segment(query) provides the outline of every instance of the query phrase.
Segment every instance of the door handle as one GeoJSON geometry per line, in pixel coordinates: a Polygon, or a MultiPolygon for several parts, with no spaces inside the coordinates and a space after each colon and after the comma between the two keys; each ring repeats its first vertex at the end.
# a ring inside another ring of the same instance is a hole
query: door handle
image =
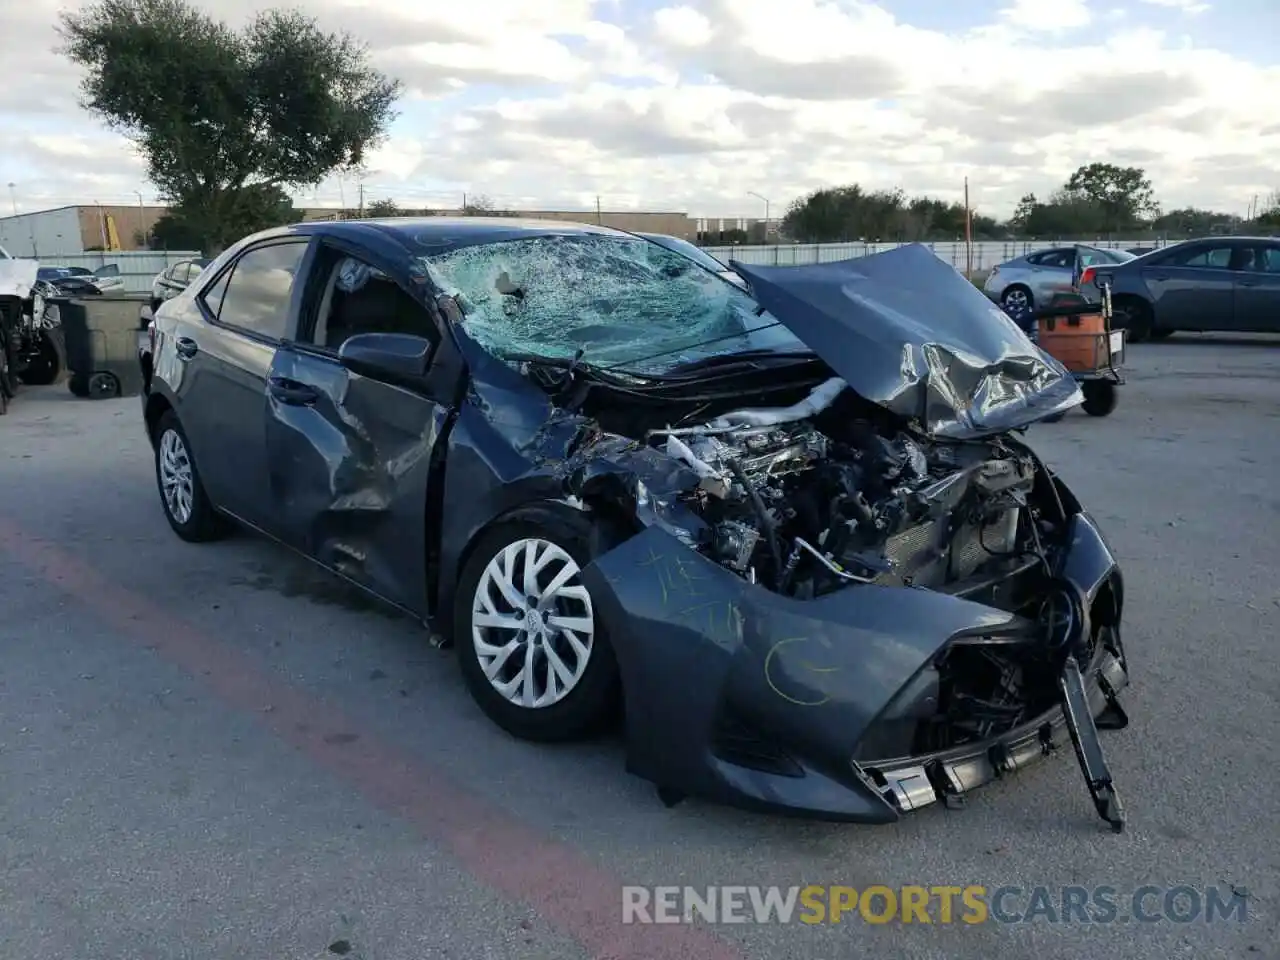
{"type": "Polygon", "coordinates": [[[273,377],[268,380],[268,388],[272,397],[282,403],[293,406],[300,406],[311,405],[319,399],[320,393],[316,388],[287,378],[273,377]]]}
{"type": "Polygon", "coordinates": [[[175,349],[180,359],[184,360],[189,360],[195,356],[198,351],[198,344],[192,339],[188,337],[178,337],[175,342],[175,349]]]}

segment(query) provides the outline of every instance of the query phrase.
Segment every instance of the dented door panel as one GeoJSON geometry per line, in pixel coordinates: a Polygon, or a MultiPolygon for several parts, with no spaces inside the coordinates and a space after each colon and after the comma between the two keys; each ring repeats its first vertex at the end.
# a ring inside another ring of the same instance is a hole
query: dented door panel
{"type": "Polygon", "coordinates": [[[271,371],[273,381],[310,389],[278,396],[268,393],[267,441],[272,494],[283,540],[384,598],[422,615],[426,614],[426,557],[427,493],[433,450],[447,422],[448,409],[421,395],[349,372],[334,358],[292,347],[279,350],[271,371]]]}

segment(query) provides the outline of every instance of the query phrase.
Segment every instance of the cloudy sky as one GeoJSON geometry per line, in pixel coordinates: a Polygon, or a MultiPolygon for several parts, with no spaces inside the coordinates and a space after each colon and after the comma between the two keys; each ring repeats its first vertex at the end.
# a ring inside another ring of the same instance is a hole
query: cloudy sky
{"type": "MultiPolygon", "coordinates": [[[[975,206],[986,214],[1006,216],[1024,192],[1048,193],[1080,164],[1100,160],[1145,167],[1165,207],[1192,205],[1243,213],[1254,197],[1280,188],[1280,0],[495,0],[308,0],[307,6],[325,26],[348,30],[367,41],[379,66],[405,81],[407,93],[388,143],[374,155],[364,180],[366,199],[392,198],[404,206],[448,206],[479,193],[508,208],[630,208],[687,211],[695,216],[762,216],[767,196],[777,217],[795,197],[817,187],[854,182],[959,200],[966,175],[975,206]]],[[[0,184],[10,183],[19,211],[67,203],[132,203],[155,196],[130,148],[76,106],[77,74],[54,50],[57,0],[6,0],[0,54],[6,80],[0,88],[0,184]]],[[[298,196],[307,205],[354,204],[358,185],[333,181],[298,196]]],[[[200,0],[200,6],[232,23],[271,3],[255,0],[200,0]]]]}

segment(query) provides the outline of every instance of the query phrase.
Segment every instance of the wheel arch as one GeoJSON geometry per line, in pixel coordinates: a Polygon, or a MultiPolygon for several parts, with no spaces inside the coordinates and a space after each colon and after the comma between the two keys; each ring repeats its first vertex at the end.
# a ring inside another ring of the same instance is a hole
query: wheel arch
{"type": "Polygon", "coordinates": [[[448,646],[457,640],[452,635],[453,608],[457,598],[457,590],[461,573],[472,559],[480,543],[497,527],[513,522],[528,521],[553,527],[558,523],[574,523],[584,520],[591,525],[588,548],[592,556],[598,556],[637,532],[635,524],[626,517],[621,508],[606,501],[584,500],[566,497],[530,500],[505,510],[477,528],[457,555],[454,575],[446,578],[442,567],[431,572],[434,585],[433,627],[448,646]]]}
{"type": "Polygon", "coordinates": [[[154,390],[147,397],[144,407],[144,421],[148,438],[154,448],[157,442],[156,429],[164,414],[175,409],[169,398],[162,393],[154,390]]]}

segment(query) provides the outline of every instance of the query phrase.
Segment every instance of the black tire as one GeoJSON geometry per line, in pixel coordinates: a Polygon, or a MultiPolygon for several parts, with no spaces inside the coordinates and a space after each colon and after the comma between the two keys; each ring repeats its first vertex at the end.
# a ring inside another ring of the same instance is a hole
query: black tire
{"type": "Polygon", "coordinates": [[[73,373],[69,378],[67,382],[69,391],[75,396],[81,398],[87,398],[89,395],[89,376],[79,373],[73,373]]]}
{"type": "Polygon", "coordinates": [[[1035,305],[1034,297],[1030,289],[1024,285],[1020,284],[1013,284],[1001,293],[1001,303],[1004,308],[1008,309],[1012,308],[1012,301],[1018,293],[1025,298],[1026,307],[1033,310],[1035,305]]]}
{"type": "Polygon", "coordinates": [[[1118,398],[1116,384],[1109,380],[1092,380],[1084,382],[1081,386],[1084,397],[1083,408],[1087,414],[1097,417],[1107,416],[1116,408],[1118,398]]]}
{"type": "Polygon", "coordinates": [[[65,368],[65,350],[62,345],[61,330],[40,330],[38,351],[37,355],[30,360],[20,376],[25,385],[39,386],[55,384],[65,368]]]}
{"type": "Polygon", "coordinates": [[[229,533],[230,525],[226,518],[215,510],[203,487],[198,469],[190,452],[189,443],[176,414],[170,409],[160,417],[155,429],[155,471],[158,491],[165,516],[173,531],[183,540],[195,543],[219,539],[229,533]],[[166,433],[175,435],[190,472],[190,513],[184,518],[175,514],[165,493],[165,480],[163,472],[163,460],[170,451],[166,443],[166,433]]]}
{"type": "MultiPolygon", "coordinates": [[[[496,560],[508,546],[527,540],[538,540],[554,545],[570,557],[579,570],[586,567],[599,548],[601,530],[580,512],[547,508],[497,525],[481,535],[462,570],[454,603],[452,634],[464,682],[479,707],[494,723],[513,736],[529,741],[556,742],[582,738],[601,730],[614,715],[620,702],[621,688],[616,659],[598,610],[576,599],[562,600],[561,616],[589,617],[593,627],[589,656],[578,679],[559,700],[544,706],[521,706],[510,701],[487,679],[473,636],[473,607],[490,561],[496,560]]],[[[579,662],[565,633],[529,637],[525,631],[498,634],[494,627],[494,640],[505,636],[522,644],[514,649],[499,676],[518,677],[528,654],[534,655],[534,678],[544,690],[551,671],[544,649],[549,648],[566,667],[574,668],[579,662]]],[[[538,575],[541,588],[566,564],[554,560],[538,575]]],[[[493,605],[498,612],[514,616],[516,607],[506,601],[493,605]]],[[[567,585],[582,585],[575,576],[567,585]]]]}
{"type": "Polygon", "coordinates": [[[10,344],[3,328],[3,324],[0,324],[0,395],[5,399],[7,408],[7,401],[16,397],[19,383],[12,360],[10,344]]]}
{"type": "Polygon", "coordinates": [[[119,397],[122,392],[122,387],[118,377],[114,374],[109,372],[96,372],[89,377],[87,382],[88,394],[92,399],[98,400],[119,397]]]}
{"type": "Polygon", "coordinates": [[[1140,343],[1152,336],[1152,319],[1150,307],[1140,300],[1128,299],[1113,307],[1112,329],[1127,329],[1127,342],[1132,343],[1140,343]]]}

